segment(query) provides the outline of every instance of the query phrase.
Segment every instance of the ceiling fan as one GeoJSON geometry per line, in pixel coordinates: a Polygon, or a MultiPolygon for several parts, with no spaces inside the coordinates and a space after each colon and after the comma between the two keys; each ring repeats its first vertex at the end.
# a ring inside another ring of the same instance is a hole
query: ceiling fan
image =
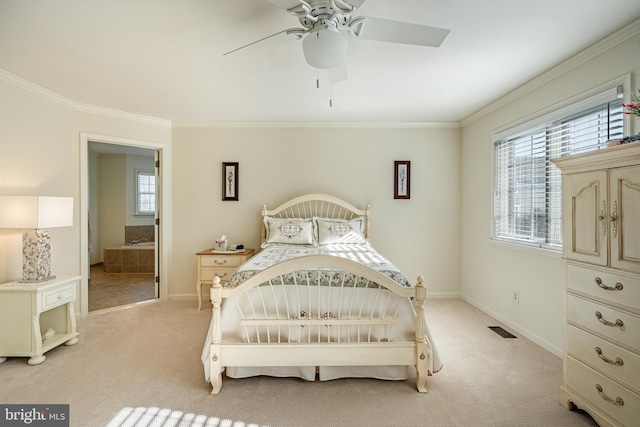
{"type": "Polygon", "coordinates": [[[272,4],[287,11],[287,13],[298,18],[303,28],[293,28],[284,30],[223,54],[226,55],[283,33],[301,41],[306,62],[314,68],[326,69],[331,82],[337,82],[346,79],[345,57],[348,43],[342,32],[347,32],[353,37],[371,40],[436,47],[440,46],[451,30],[446,29],[366,16],[351,16],[366,0],[267,0],[272,4]]]}

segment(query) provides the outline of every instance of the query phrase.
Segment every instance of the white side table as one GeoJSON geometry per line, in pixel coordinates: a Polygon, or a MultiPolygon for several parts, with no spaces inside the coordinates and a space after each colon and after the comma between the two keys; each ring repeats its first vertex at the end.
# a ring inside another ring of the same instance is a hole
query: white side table
{"type": "Polygon", "coordinates": [[[60,276],[55,279],[40,283],[25,283],[11,282],[0,284],[0,363],[5,362],[7,357],[30,357],[28,364],[35,365],[42,363],[45,359],[44,353],[62,344],[73,345],[78,342],[75,315],[73,305],[76,299],[76,287],[81,278],[80,276],[60,276]]]}
{"type": "Polygon", "coordinates": [[[219,252],[211,248],[197,253],[198,261],[198,276],[196,286],[198,301],[198,311],[201,311],[202,301],[202,285],[205,284],[211,285],[215,276],[219,276],[223,285],[240,265],[250,258],[255,249],[248,248],[240,251],[231,251],[219,252]]]}

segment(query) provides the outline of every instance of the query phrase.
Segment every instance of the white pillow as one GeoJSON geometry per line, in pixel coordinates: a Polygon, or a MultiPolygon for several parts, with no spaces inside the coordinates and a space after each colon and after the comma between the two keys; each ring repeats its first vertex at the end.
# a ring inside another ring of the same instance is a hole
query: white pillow
{"type": "Polygon", "coordinates": [[[264,221],[266,232],[266,241],[261,245],[262,249],[271,244],[313,245],[313,224],[311,219],[293,218],[274,218],[265,216],[264,221]]]}
{"type": "Polygon", "coordinates": [[[321,218],[314,218],[316,238],[319,245],[334,244],[369,244],[364,235],[365,218],[360,217],[350,220],[329,219],[321,218]]]}

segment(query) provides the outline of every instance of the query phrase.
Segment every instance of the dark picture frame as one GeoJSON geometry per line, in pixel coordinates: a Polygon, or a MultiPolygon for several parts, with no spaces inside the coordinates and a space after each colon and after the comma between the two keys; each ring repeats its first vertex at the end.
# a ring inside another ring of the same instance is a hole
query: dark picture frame
{"type": "Polygon", "coordinates": [[[239,199],[238,189],[239,171],[239,162],[222,162],[222,201],[238,201],[239,199]]]}
{"type": "Polygon", "coordinates": [[[394,161],[394,199],[410,199],[410,179],[411,175],[410,170],[410,161],[394,161]]]}

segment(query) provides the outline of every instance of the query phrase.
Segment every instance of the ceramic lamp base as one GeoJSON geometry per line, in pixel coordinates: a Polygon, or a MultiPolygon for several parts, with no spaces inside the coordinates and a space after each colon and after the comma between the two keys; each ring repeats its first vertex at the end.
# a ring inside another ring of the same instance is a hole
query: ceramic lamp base
{"type": "Polygon", "coordinates": [[[53,279],[56,276],[51,276],[50,234],[50,230],[43,230],[37,229],[23,233],[23,279],[19,282],[26,283],[35,283],[53,279]]]}

